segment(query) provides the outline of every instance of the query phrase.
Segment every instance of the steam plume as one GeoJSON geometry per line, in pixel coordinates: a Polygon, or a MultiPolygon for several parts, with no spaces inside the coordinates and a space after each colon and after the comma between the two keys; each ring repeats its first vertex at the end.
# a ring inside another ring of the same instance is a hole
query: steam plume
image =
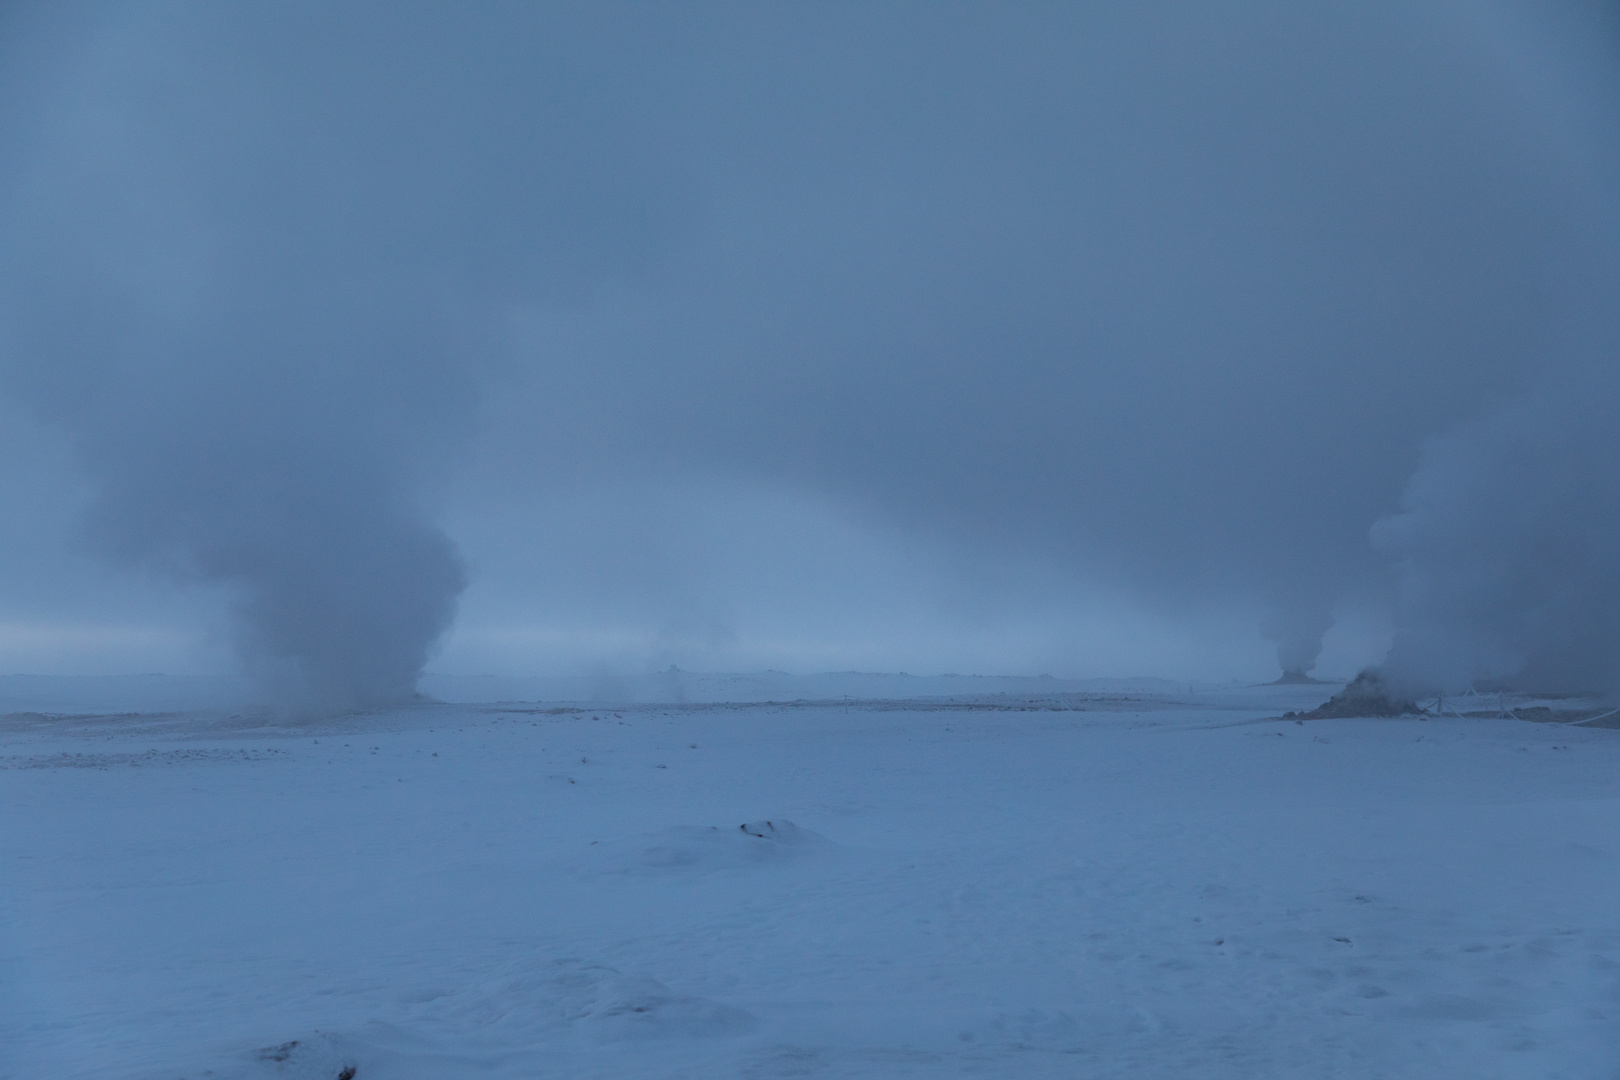
{"type": "MultiPolygon", "coordinates": [[[[317,698],[398,698],[449,622],[464,576],[432,506],[473,430],[490,449],[475,480],[514,560],[499,584],[515,617],[533,618],[564,590],[520,596],[514,584],[551,563],[555,491],[761,490],[793,508],[828,507],[955,551],[936,592],[961,610],[1011,566],[1016,596],[1064,595],[1072,575],[1161,612],[1260,611],[1284,669],[1310,671],[1336,605],[1401,592],[1393,673],[1439,685],[1486,677],[1607,684],[1611,571],[1605,371],[1614,362],[1614,56],[1549,44],[1567,16],[1573,42],[1602,42],[1599,8],[1444,3],[1253,3],[1220,5],[506,6],[396,3],[0,7],[0,339],[4,391],[69,432],[97,492],[86,535],[110,559],[233,592],[248,666],[317,698]]],[[[657,498],[628,494],[630,529],[577,543],[645,624],[671,624],[649,596],[719,593],[736,577],[697,584],[675,559],[644,587],[663,530],[657,498]]],[[[726,542],[780,562],[764,596],[795,624],[810,591],[789,535],[770,541],[740,512],[726,542]]],[[[867,618],[893,596],[874,573],[850,620],[867,618]]],[[[607,590],[571,581],[585,608],[607,590]]]]}
{"type": "Polygon", "coordinates": [[[419,503],[423,480],[469,416],[473,400],[461,324],[439,283],[358,250],[323,220],[345,190],[320,183],[265,183],[264,173],[284,166],[267,130],[235,131],[248,110],[230,96],[254,89],[199,64],[187,43],[113,21],[105,45],[114,49],[132,36],[170,66],[161,77],[84,42],[57,77],[33,84],[35,129],[16,123],[5,130],[14,152],[3,177],[5,388],[68,432],[94,493],[82,534],[89,549],[142,572],[225,589],[237,616],[236,644],[247,668],[274,699],[303,706],[348,706],[408,698],[432,646],[449,625],[465,577],[456,551],[419,503]]]}
{"type": "Polygon", "coordinates": [[[1620,691],[1620,466],[1620,445],[1611,430],[1620,401],[1613,376],[1594,366],[1577,381],[1548,389],[1525,405],[1498,410],[1431,443],[1405,495],[1403,512],[1378,524],[1374,541],[1399,562],[1399,632],[1384,669],[1389,682],[1406,694],[1509,685],[1536,691],[1620,691]]]}

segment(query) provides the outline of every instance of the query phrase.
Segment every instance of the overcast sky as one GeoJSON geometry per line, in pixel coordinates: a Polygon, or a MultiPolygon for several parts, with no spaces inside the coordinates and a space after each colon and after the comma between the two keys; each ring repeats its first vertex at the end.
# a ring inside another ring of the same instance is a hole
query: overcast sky
{"type": "Polygon", "coordinates": [[[1606,4],[1397,3],[468,5],[273,4],[6,5],[0,26],[0,671],[251,671],[271,685],[374,698],[432,670],[529,674],[665,667],[1271,678],[1284,663],[1338,676],[1381,661],[1425,686],[1524,676],[1563,686],[1620,686],[1620,470],[1613,436],[1620,239],[1620,27],[1606,4]]]}

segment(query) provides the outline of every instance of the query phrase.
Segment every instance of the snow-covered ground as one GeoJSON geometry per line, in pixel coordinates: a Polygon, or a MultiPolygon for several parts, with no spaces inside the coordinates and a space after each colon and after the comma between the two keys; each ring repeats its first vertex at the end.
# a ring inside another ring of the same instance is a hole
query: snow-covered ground
{"type": "Polygon", "coordinates": [[[1321,702],[1326,689],[1281,687],[1187,694],[1024,696],[812,704],[584,707],[429,705],[287,728],[221,713],[6,718],[0,767],[0,1074],[18,1077],[242,1078],[669,1077],[1514,1077],[1620,1076],[1620,732],[1496,719],[1285,721],[1263,719],[1321,702]]]}
{"type": "MultiPolygon", "coordinates": [[[[427,674],[421,681],[421,691],[435,700],[459,703],[586,700],[602,703],[709,703],[979,696],[996,693],[1047,695],[1062,693],[1161,693],[1211,689],[1211,684],[1191,684],[1152,678],[1067,680],[1044,676],[978,676],[845,672],[794,674],[776,671],[737,673],[696,673],[672,668],[657,672],[521,678],[427,674]]],[[[130,676],[68,676],[0,675],[0,715],[33,710],[75,714],[204,710],[225,710],[253,694],[251,684],[241,677],[150,674],[130,676]]]]}

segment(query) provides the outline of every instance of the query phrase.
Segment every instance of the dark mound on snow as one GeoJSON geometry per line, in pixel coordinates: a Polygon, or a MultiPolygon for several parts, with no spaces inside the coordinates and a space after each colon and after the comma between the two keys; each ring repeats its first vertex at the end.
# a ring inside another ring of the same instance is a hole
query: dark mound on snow
{"type": "Polygon", "coordinates": [[[1377,673],[1372,671],[1363,671],[1342,690],[1316,709],[1308,712],[1289,713],[1285,716],[1296,719],[1315,719],[1377,717],[1394,717],[1422,712],[1415,702],[1392,695],[1377,673]]]}

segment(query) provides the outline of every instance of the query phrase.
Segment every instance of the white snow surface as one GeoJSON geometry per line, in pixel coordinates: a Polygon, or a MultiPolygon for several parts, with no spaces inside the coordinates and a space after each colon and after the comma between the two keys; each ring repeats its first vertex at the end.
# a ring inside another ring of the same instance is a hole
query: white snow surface
{"type": "Polygon", "coordinates": [[[1327,687],[1269,687],[1188,694],[1056,694],[754,705],[429,705],[294,724],[226,713],[15,715],[0,721],[0,1076],[193,1080],[452,1078],[1089,1077],[1620,1077],[1620,732],[1498,719],[1276,721],[1279,712],[1319,704],[1327,687]]]}

